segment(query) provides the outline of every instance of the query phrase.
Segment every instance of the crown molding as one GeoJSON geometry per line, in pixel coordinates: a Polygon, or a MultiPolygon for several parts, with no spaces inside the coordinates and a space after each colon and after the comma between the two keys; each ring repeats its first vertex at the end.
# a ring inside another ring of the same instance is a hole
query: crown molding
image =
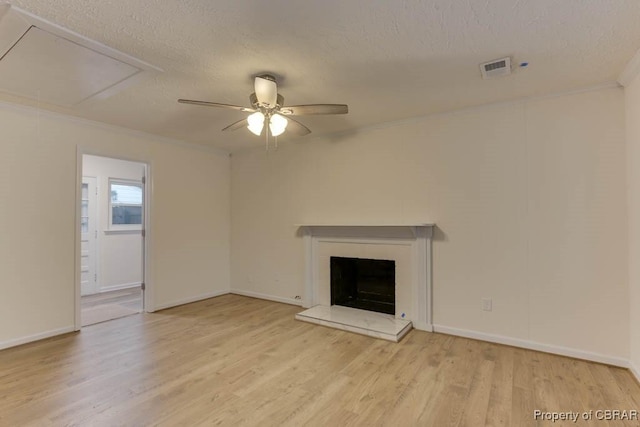
{"type": "MultiPolygon", "coordinates": [[[[387,128],[391,128],[414,123],[436,117],[443,117],[467,113],[492,108],[507,106],[519,105],[540,100],[556,98],[613,89],[621,89],[621,84],[617,81],[607,81],[602,83],[561,91],[543,94],[519,97],[519,98],[503,100],[442,111],[439,111],[417,116],[396,120],[373,124],[354,129],[343,130],[321,135],[313,135],[309,137],[300,137],[279,143],[281,147],[286,147],[294,143],[303,141],[308,142],[320,140],[333,139],[353,135],[357,133],[368,133],[387,128]]],[[[264,151],[264,146],[260,147],[252,146],[232,150],[230,156],[241,153],[248,152],[259,149],[264,151]]]]}
{"type": "Polygon", "coordinates": [[[148,140],[158,143],[179,146],[184,148],[208,152],[229,158],[230,152],[224,149],[202,144],[197,144],[150,133],[97,121],[46,109],[35,106],[15,103],[0,99],[0,110],[5,110],[19,112],[28,115],[53,119],[99,129],[111,132],[148,140]]]}
{"type": "Polygon", "coordinates": [[[621,86],[625,87],[629,85],[640,73],[640,50],[638,50],[632,58],[628,62],[623,70],[618,77],[617,81],[621,86]]]}

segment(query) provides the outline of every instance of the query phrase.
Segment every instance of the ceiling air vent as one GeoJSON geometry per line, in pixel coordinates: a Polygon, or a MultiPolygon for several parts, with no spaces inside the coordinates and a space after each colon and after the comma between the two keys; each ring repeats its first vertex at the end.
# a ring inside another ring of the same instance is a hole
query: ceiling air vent
{"type": "Polygon", "coordinates": [[[140,60],[39,18],[8,4],[0,4],[0,91],[57,105],[69,107],[79,105],[88,100],[105,98],[146,77],[162,70],[140,60]]]}
{"type": "Polygon", "coordinates": [[[510,75],[511,73],[511,58],[509,57],[499,59],[480,64],[481,73],[483,79],[490,79],[496,77],[510,75]]]}

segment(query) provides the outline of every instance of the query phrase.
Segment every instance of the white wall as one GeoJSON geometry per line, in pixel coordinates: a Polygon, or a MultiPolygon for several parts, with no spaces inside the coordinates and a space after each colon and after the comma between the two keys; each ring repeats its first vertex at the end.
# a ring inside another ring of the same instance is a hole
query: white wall
{"type": "Polygon", "coordinates": [[[631,343],[630,354],[631,362],[636,376],[640,381],[640,77],[636,77],[632,83],[625,87],[626,114],[628,182],[629,220],[629,253],[630,321],[631,329],[630,339],[631,343]]]}
{"type": "Polygon", "coordinates": [[[113,233],[109,233],[109,178],[130,180],[140,182],[144,173],[144,165],[139,163],[97,156],[83,155],[83,175],[96,178],[98,191],[97,202],[98,249],[97,253],[98,269],[98,285],[101,292],[129,285],[139,285],[142,280],[142,245],[141,232],[136,230],[113,233]]]}
{"type": "Polygon", "coordinates": [[[147,135],[3,104],[0,108],[0,127],[2,131],[0,156],[0,348],[74,328],[76,198],[77,146],[82,146],[96,154],[150,162],[152,178],[150,263],[152,305],[161,307],[229,291],[229,233],[230,221],[229,198],[229,159],[226,154],[175,144],[147,135]]]}
{"type": "Polygon", "coordinates": [[[331,138],[316,138],[282,146],[279,151],[267,155],[259,148],[232,154],[232,289],[289,300],[303,292],[304,247],[294,223],[348,223],[434,221],[438,226],[434,244],[434,323],[446,327],[571,349],[619,361],[629,358],[629,316],[627,271],[624,110],[623,91],[614,87],[586,92],[484,107],[408,121],[331,138]],[[493,297],[493,312],[481,311],[481,297],[493,297]]]}

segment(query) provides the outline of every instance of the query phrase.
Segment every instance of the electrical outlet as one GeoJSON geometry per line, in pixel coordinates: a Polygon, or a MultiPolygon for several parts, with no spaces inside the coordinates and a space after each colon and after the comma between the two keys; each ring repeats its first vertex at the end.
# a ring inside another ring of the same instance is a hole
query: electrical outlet
{"type": "Polygon", "coordinates": [[[482,310],[485,311],[492,311],[492,299],[490,298],[483,298],[481,299],[482,303],[482,310]]]}

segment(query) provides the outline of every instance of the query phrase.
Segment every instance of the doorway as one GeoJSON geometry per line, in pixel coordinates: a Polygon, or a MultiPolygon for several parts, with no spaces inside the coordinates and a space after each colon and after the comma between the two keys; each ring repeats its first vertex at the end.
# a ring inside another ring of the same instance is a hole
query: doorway
{"type": "Polygon", "coordinates": [[[81,169],[79,231],[79,267],[80,284],[76,297],[76,329],[87,326],[139,313],[144,312],[145,272],[145,226],[147,215],[146,179],[148,166],[144,163],[133,161],[87,154],[81,154],[81,169]]]}

